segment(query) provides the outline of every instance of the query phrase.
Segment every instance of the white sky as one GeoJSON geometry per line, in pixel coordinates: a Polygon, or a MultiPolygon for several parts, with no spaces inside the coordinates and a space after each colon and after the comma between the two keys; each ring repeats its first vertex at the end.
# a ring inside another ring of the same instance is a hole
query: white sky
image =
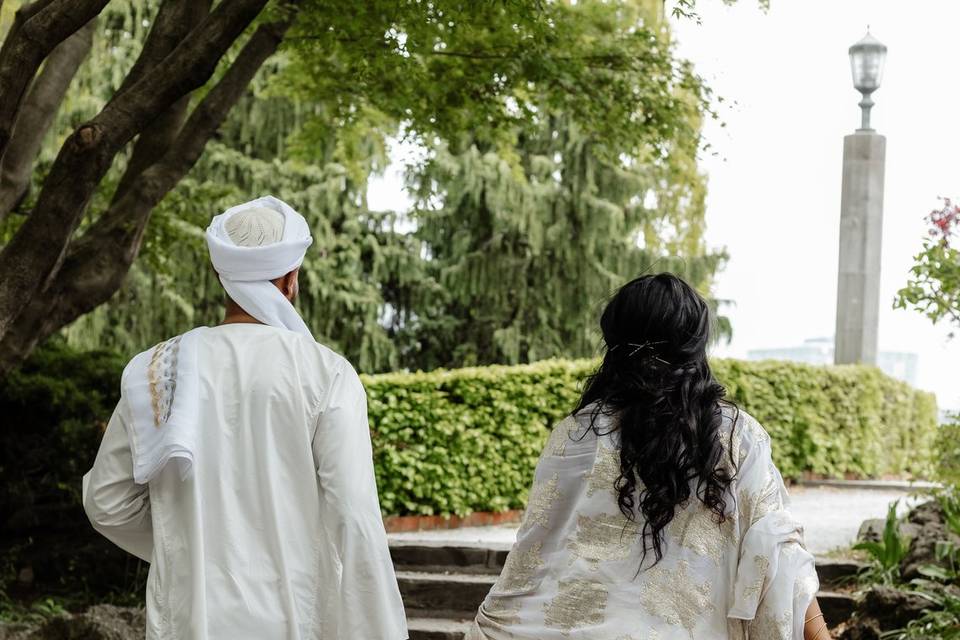
{"type": "MultiPolygon", "coordinates": [[[[680,55],[693,61],[697,70],[726,102],[719,111],[726,128],[708,122],[704,132],[716,155],[705,155],[700,166],[709,175],[707,238],[710,246],[727,248],[732,259],[718,278],[716,295],[736,302],[724,311],[733,320],[733,343],[718,350],[718,355],[744,357],[749,349],[799,346],[805,339],[832,335],[835,321],[842,139],[859,126],[859,94],[852,88],[847,49],[864,35],[867,26],[889,49],[882,87],[874,95],[872,126],[887,137],[887,156],[879,348],[918,353],[918,386],[937,392],[940,407],[960,408],[960,338],[947,340],[948,327],[935,327],[919,313],[892,309],[894,294],[903,284],[927,229],[923,217],[938,204],[938,195],[960,198],[960,122],[956,114],[960,99],[956,30],[960,27],[960,0],[771,0],[771,9],[764,13],[750,0],[729,7],[716,0],[699,0],[700,25],[687,19],[673,24],[680,55]]],[[[393,166],[370,186],[369,204],[372,209],[406,209],[410,204],[402,190],[401,165],[412,149],[396,146],[393,166]]]]}
{"type": "Polygon", "coordinates": [[[728,309],[735,333],[732,344],[720,353],[743,357],[750,348],[798,346],[805,338],[832,335],[835,321],[842,149],[842,137],[859,127],[859,93],[852,88],[847,49],[869,29],[889,48],[883,83],[873,97],[872,126],[887,137],[879,348],[918,353],[918,386],[935,391],[941,407],[960,408],[960,338],[948,341],[946,327],[935,327],[919,313],[892,309],[894,294],[904,283],[927,228],[922,217],[938,204],[937,196],[960,197],[960,121],[957,117],[960,92],[956,31],[960,26],[960,2],[952,0],[774,0],[765,14],[750,0],[729,7],[716,0],[698,2],[702,25],[688,20],[673,24],[680,55],[691,60],[716,93],[731,102],[720,111],[726,128],[710,122],[704,133],[718,155],[705,157],[700,165],[709,175],[707,238],[711,245],[727,247],[732,259],[718,279],[717,296],[734,300],[737,306],[728,309]]]}

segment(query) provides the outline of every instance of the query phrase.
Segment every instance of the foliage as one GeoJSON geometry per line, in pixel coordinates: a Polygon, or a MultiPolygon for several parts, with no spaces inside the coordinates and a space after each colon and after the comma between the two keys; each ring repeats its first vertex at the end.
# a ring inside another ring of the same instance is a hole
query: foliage
{"type": "Polygon", "coordinates": [[[935,559],[937,564],[925,565],[918,570],[924,577],[911,581],[915,593],[929,600],[930,606],[919,618],[912,620],[902,632],[896,632],[889,635],[902,640],[939,638],[955,640],[960,637],[960,591],[956,586],[960,579],[960,549],[953,542],[943,540],[936,542],[935,559]]]}
{"type": "Polygon", "coordinates": [[[0,525],[0,566],[5,584],[25,568],[51,591],[68,597],[89,587],[101,593],[136,589],[145,580],[146,570],[142,563],[103,543],[87,522],[81,504],[81,478],[93,461],[102,433],[119,397],[119,377],[124,361],[116,355],[106,352],[79,352],[66,346],[62,340],[53,340],[35,353],[21,368],[0,379],[0,413],[11,427],[0,434],[0,513],[5,514],[0,525]]]}
{"type": "MultiPolygon", "coordinates": [[[[940,425],[937,435],[934,449],[937,453],[934,466],[935,478],[948,487],[960,487],[960,414],[952,414],[946,423],[940,425]]],[[[956,531],[960,536],[960,527],[956,531]]]]}
{"type": "Polygon", "coordinates": [[[896,308],[913,308],[922,312],[933,322],[945,320],[960,328],[960,251],[955,244],[960,233],[960,207],[944,197],[942,207],[931,212],[927,218],[931,226],[928,237],[924,242],[923,251],[915,257],[915,264],[911,269],[907,285],[897,293],[896,308]]]}
{"type": "Polygon", "coordinates": [[[906,555],[909,547],[908,540],[899,532],[899,521],[897,515],[898,500],[889,505],[883,532],[879,541],[866,540],[855,544],[852,549],[864,551],[870,556],[870,566],[862,572],[859,577],[861,582],[886,584],[892,585],[899,581],[900,564],[906,555]]]}
{"type": "MultiPolygon", "coordinates": [[[[299,306],[318,339],[340,350],[365,372],[535,361],[548,357],[583,357],[595,354],[597,305],[618,285],[644,271],[670,269],[688,278],[707,295],[726,254],[708,251],[703,238],[706,180],[697,167],[700,123],[709,93],[687,64],[675,57],[659,0],[532,4],[521,2],[447,3],[370,3],[358,11],[332,11],[335,1],[310,2],[286,49],[266,63],[194,169],[154,210],[139,258],[115,298],[66,329],[69,342],[79,348],[108,347],[130,355],[190,327],[217,321],[223,295],[207,260],[201,233],[210,217],[234,203],[269,191],[295,205],[310,221],[316,240],[305,263],[299,306]],[[365,202],[369,179],[387,165],[386,139],[400,132],[428,148],[427,161],[410,167],[409,182],[418,204],[411,213],[370,211],[365,202]]],[[[57,118],[59,137],[91,114],[110,97],[137,53],[154,8],[148,1],[109,4],[93,48],[57,118]]],[[[126,159],[121,157],[90,209],[105,208],[126,159]]],[[[52,137],[40,161],[50,163],[59,146],[52,137]]]]}
{"type": "MultiPolygon", "coordinates": [[[[410,374],[388,374],[365,377],[382,506],[386,513],[459,513],[522,507],[538,454],[550,427],[576,404],[579,383],[595,364],[591,360],[552,360],[512,367],[499,366],[410,374]]],[[[764,425],[772,437],[774,460],[786,477],[796,477],[806,472],[830,475],[866,475],[923,471],[937,419],[933,396],[886,377],[874,368],[857,366],[821,367],[781,362],[748,362],[719,359],[712,364],[720,381],[728,387],[730,397],[764,425]]]]}
{"type": "MultiPolygon", "coordinates": [[[[533,470],[549,428],[576,404],[579,384],[596,363],[589,360],[550,360],[528,365],[487,367],[408,374],[399,373],[365,376],[381,506],[386,514],[466,513],[475,510],[501,510],[523,507],[533,470]]],[[[57,340],[37,350],[22,368],[0,381],[0,414],[22,429],[10,429],[0,444],[0,513],[11,514],[0,523],[0,572],[5,583],[29,566],[42,592],[69,595],[91,592],[121,603],[142,587],[146,566],[102,541],[87,523],[80,504],[79,480],[94,458],[102,431],[117,399],[123,359],[103,352],[79,352],[57,340]]],[[[772,435],[774,459],[787,477],[805,472],[867,475],[915,470],[901,448],[921,459],[936,419],[931,397],[864,367],[820,367],[783,363],[754,363],[717,359],[713,367],[741,407],[758,418],[772,435]],[[879,432],[894,434],[886,440],[904,445],[870,447],[879,432]],[[854,456],[839,457],[832,453],[838,440],[853,448],[854,456]],[[834,394],[815,395],[833,387],[837,396],[851,396],[848,402],[836,403],[834,394]],[[905,405],[901,411],[880,410],[877,405],[905,405]],[[867,424],[854,430],[852,413],[867,424]],[[860,389],[879,385],[879,393],[862,393],[860,389]]]]}

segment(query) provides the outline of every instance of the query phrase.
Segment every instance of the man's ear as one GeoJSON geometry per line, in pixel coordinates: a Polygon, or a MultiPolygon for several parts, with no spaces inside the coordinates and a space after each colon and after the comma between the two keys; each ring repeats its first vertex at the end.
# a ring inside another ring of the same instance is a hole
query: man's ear
{"type": "Polygon", "coordinates": [[[292,302],[296,297],[298,293],[298,275],[299,269],[295,269],[283,276],[280,285],[280,290],[286,298],[292,302]]]}

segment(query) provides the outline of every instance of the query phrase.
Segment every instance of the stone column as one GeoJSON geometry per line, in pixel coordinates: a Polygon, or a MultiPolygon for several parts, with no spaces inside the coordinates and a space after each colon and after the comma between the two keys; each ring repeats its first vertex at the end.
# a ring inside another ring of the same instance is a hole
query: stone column
{"type": "Polygon", "coordinates": [[[837,308],[835,340],[835,364],[854,363],[876,364],[878,335],[885,153],[885,137],[876,133],[871,129],[861,129],[844,138],[837,308]]]}

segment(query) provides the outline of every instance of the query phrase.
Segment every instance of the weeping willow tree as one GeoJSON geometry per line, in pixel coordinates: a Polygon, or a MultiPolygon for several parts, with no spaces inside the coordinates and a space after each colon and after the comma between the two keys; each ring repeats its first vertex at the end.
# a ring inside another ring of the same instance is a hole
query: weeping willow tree
{"type": "MultiPolygon", "coordinates": [[[[407,317],[413,331],[421,335],[419,360],[430,366],[526,362],[554,356],[585,356],[595,353],[598,342],[597,321],[601,305],[615,288],[636,275],[657,271],[677,272],[706,294],[726,255],[708,250],[704,238],[705,178],[697,167],[704,88],[686,65],[669,62],[651,72],[671,78],[668,88],[684,126],[638,150],[615,138],[586,133],[576,120],[532,93],[527,103],[517,106],[538,114],[531,126],[513,127],[506,142],[502,130],[494,137],[468,136],[455,143],[437,143],[425,168],[410,175],[419,196],[417,236],[428,246],[430,272],[441,285],[444,304],[412,311],[407,317]]],[[[669,50],[670,42],[659,1],[635,1],[612,5],[584,3],[569,7],[569,18],[581,24],[581,38],[635,39],[637,24],[658,25],[645,34],[644,48],[669,50]]],[[[663,91],[661,82],[638,83],[632,88],[638,102],[645,103],[645,91],[663,91]]]]}
{"type": "MultiPolygon", "coordinates": [[[[139,255],[116,296],[64,329],[70,342],[83,347],[108,347],[130,354],[192,326],[218,322],[223,294],[207,259],[202,233],[210,218],[232,204],[269,192],[286,199],[309,219],[316,240],[302,269],[300,309],[315,335],[367,371],[533,360],[556,355],[576,356],[592,353],[597,305],[618,283],[645,270],[674,270],[707,292],[724,255],[707,251],[703,239],[704,180],[696,168],[700,119],[706,108],[707,94],[689,68],[674,58],[660,0],[634,0],[549,3],[530,13],[507,3],[429,3],[411,8],[370,7],[331,28],[334,0],[316,0],[298,23],[293,47],[271,57],[261,68],[188,175],[153,209],[139,255]],[[403,129],[430,149],[430,160],[411,169],[410,185],[420,204],[411,212],[371,212],[365,203],[369,179],[388,164],[385,140],[403,129]]],[[[132,0],[108,5],[97,24],[90,51],[48,135],[34,176],[38,187],[65,136],[111,98],[138,54],[159,0],[132,0]]],[[[130,160],[130,152],[120,153],[93,199],[90,210],[106,209],[130,160]]]]}
{"type": "MultiPolygon", "coordinates": [[[[380,282],[399,278],[387,270],[411,272],[419,267],[419,255],[400,234],[392,233],[392,214],[366,211],[366,192],[368,177],[387,163],[385,142],[378,126],[388,124],[383,116],[372,112],[332,135],[318,136],[305,124],[323,117],[324,106],[278,95],[269,85],[281,75],[289,59],[280,55],[266,64],[251,84],[251,92],[240,100],[196,166],[154,210],[139,256],[117,295],[63,330],[69,342],[81,348],[106,347],[130,354],[196,325],[217,324],[223,313],[223,291],[208,259],[202,233],[212,216],[239,202],[266,193],[277,193],[307,217],[315,240],[301,269],[301,296],[297,303],[316,338],[345,354],[365,370],[386,370],[400,366],[399,353],[381,319],[383,308],[380,282]]],[[[146,6],[132,3],[102,22],[102,43],[78,76],[78,113],[67,112],[61,117],[83,118],[84,96],[102,90],[95,77],[103,55],[126,56],[126,51],[118,52],[110,35],[114,30],[137,29],[146,6]]]]}

